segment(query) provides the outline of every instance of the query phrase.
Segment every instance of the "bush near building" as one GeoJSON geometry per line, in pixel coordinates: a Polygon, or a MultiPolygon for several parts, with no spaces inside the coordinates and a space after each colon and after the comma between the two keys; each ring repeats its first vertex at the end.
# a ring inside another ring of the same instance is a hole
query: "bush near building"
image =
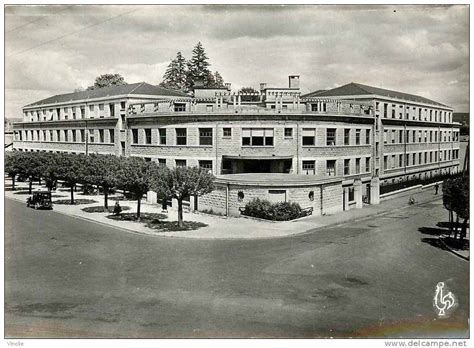
{"type": "Polygon", "coordinates": [[[295,219],[306,216],[307,214],[301,207],[298,203],[292,202],[284,202],[272,203],[267,200],[260,199],[258,198],[254,198],[246,204],[243,212],[241,213],[244,215],[268,220],[279,221],[286,221],[295,219]]]}

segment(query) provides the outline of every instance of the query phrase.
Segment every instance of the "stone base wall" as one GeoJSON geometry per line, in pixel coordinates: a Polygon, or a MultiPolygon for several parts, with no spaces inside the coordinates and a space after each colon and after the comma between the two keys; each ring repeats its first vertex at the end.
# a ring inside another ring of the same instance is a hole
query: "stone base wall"
{"type": "Polygon", "coordinates": [[[270,200],[271,193],[268,191],[279,191],[286,201],[299,203],[302,208],[313,208],[313,215],[330,214],[343,211],[343,197],[342,182],[337,182],[326,184],[315,184],[304,186],[293,187],[289,186],[257,186],[230,184],[228,186],[228,197],[226,184],[216,184],[215,190],[209,194],[199,197],[198,200],[197,210],[202,211],[212,211],[220,214],[232,216],[240,216],[239,208],[243,207],[250,201],[255,198],[265,199],[270,200]]]}

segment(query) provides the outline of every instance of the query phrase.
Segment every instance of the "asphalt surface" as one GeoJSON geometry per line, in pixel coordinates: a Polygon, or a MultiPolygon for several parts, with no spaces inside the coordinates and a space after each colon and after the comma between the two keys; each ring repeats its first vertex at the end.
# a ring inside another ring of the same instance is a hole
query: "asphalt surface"
{"type": "Polygon", "coordinates": [[[142,236],[59,214],[53,211],[38,211],[27,208],[21,203],[5,199],[5,337],[127,337],[131,338],[200,337],[426,337],[466,337],[468,333],[469,301],[469,263],[436,246],[436,236],[420,233],[418,228],[433,226],[439,221],[446,221],[447,215],[439,203],[429,203],[359,222],[319,230],[298,236],[268,240],[197,240],[142,236]],[[443,280],[458,299],[458,305],[449,318],[439,320],[433,307],[434,286],[443,280]]]}

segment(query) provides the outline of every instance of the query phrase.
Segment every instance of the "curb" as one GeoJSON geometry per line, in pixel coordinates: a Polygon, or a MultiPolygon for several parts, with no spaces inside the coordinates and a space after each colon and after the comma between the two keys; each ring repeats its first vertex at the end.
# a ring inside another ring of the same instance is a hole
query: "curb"
{"type": "Polygon", "coordinates": [[[470,261],[469,256],[465,257],[467,256],[462,255],[458,252],[450,247],[445,243],[444,238],[438,238],[438,239],[443,246],[450,252],[456,256],[468,262],[470,261]]]}
{"type": "MultiPolygon", "coordinates": [[[[186,239],[191,240],[229,240],[233,241],[256,240],[262,240],[284,238],[290,238],[307,234],[313,233],[321,229],[335,227],[351,222],[358,222],[370,218],[387,215],[397,211],[413,207],[408,205],[393,209],[363,216],[357,218],[340,221],[317,227],[303,231],[285,235],[262,237],[243,238],[241,237],[236,238],[228,237],[188,237],[172,235],[155,234],[133,230],[122,226],[118,226],[79,215],[71,214],[55,210],[54,212],[67,216],[99,224],[106,227],[115,228],[125,232],[137,235],[148,236],[162,238],[186,239]]],[[[415,203],[414,206],[432,202],[438,200],[440,196],[425,201],[415,203]]],[[[13,197],[13,198],[4,196],[4,198],[14,200],[20,202],[25,202],[19,198],[13,197]]],[[[263,221],[267,222],[269,221],[265,220],[263,221]]],[[[457,256],[461,257],[463,256],[459,255],[457,256]]]]}

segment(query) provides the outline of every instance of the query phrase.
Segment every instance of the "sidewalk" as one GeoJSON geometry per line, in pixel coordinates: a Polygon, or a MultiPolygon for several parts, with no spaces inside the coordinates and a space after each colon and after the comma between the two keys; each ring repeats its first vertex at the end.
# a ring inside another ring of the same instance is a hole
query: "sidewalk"
{"type": "MultiPolygon", "coordinates": [[[[182,238],[215,239],[255,239],[276,238],[295,235],[311,231],[318,228],[333,226],[351,221],[356,221],[376,215],[387,214],[399,209],[408,208],[408,195],[384,201],[377,205],[365,205],[363,209],[355,209],[331,215],[321,216],[310,216],[292,221],[280,222],[260,221],[244,218],[223,217],[200,213],[190,213],[184,212],[184,220],[207,225],[196,230],[164,232],[153,228],[147,227],[145,223],[132,221],[118,221],[107,218],[110,213],[85,213],[82,208],[103,205],[103,195],[84,195],[78,192],[74,194],[76,199],[93,199],[96,203],[76,205],[70,205],[54,204],[54,211],[79,218],[88,220],[122,229],[128,232],[159,236],[182,238]]],[[[164,215],[162,221],[177,221],[177,211],[171,209],[166,213],[161,213],[161,206],[146,204],[143,199],[141,207],[142,213],[156,213],[164,215]]],[[[16,191],[5,191],[5,197],[26,203],[27,194],[15,194],[15,192],[27,190],[27,183],[18,183],[16,191]]],[[[441,199],[441,195],[435,196],[432,190],[428,190],[413,195],[418,204],[441,199]]],[[[70,198],[69,190],[59,188],[54,194],[53,201],[70,198]]],[[[136,213],[136,201],[119,201],[122,207],[126,206],[130,207],[130,211],[123,211],[123,213],[136,213]]],[[[113,195],[109,199],[109,207],[115,204],[113,195]]],[[[6,186],[10,187],[10,183],[6,180],[6,186]]],[[[34,185],[34,189],[40,188],[38,185],[34,185]]]]}

